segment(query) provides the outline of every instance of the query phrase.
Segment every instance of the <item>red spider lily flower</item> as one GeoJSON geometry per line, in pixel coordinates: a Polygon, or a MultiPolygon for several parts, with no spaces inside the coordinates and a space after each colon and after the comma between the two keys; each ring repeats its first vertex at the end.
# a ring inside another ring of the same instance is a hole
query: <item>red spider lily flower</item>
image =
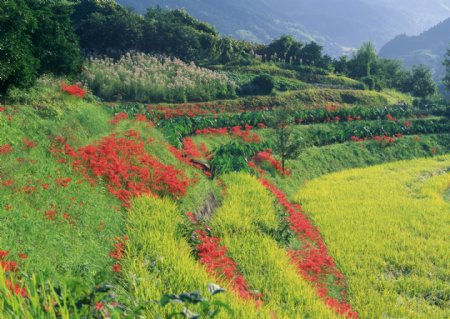
{"type": "Polygon", "coordinates": [[[272,157],[271,152],[272,151],[267,150],[262,152],[257,153],[255,157],[254,156],[254,161],[257,163],[266,162],[270,163],[272,167],[282,174],[285,175],[290,174],[287,172],[283,172],[282,165],[276,160],[272,157]]]}
{"type": "Polygon", "coordinates": [[[81,88],[76,84],[69,86],[64,84],[63,83],[61,87],[63,91],[73,96],[81,97],[82,98],[86,95],[87,91],[81,88]]]}
{"type": "Polygon", "coordinates": [[[25,288],[22,288],[19,284],[15,284],[10,280],[6,279],[8,280],[5,280],[5,284],[9,290],[15,294],[20,296],[24,298],[28,298],[28,294],[25,288]]]}
{"type": "Polygon", "coordinates": [[[14,272],[18,270],[18,264],[16,262],[12,261],[1,261],[1,266],[5,272],[14,272]]]}
{"type": "Polygon", "coordinates": [[[389,121],[395,122],[396,118],[389,114],[387,114],[386,117],[389,121]]]}
{"type": "Polygon", "coordinates": [[[23,192],[27,193],[25,194],[30,194],[34,192],[35,190],[36,192],[36,187],[32,186],[27,186],[29,185],[25,186],[22,188],[23,192]]]}
{"type": "Polygon", "coordinates": [[[119,123],[121,121],[128,119],[128,115],[125,113],[122,112],[118,114],[109,122],[114,125],[115,125],[119,123]]]}
{"type": "Polygon", "coordinates": [[[408,128],[411,126],[411,122],[407,121],[406,120],[404,124],[406,128],[407,126],[408,128]]]}
{"type": "Polygon", "coordinates": [[[136,117],[135,117],[137,121],[142,122],[147,122],[147,117],[143,114],[137,114],[136,117]]]}
{"type": "Polygon", "coordinates": [[[2,181],[2,185],[6,187],[9,187],[14,185],[14,181],[12,180],[7,180],[3,182],[2,181]]]}
{"type": "Polygon", "coordinates": [[[104,310],[105,307],[103,302],[97,302],[95,306],[95,310],[100,312],[104,310]]]}
{"type": "Polygon", "coordinates": [[[29,257],[24,253],[20,253],[18,254],[19,258],[23,259],[27,259],[29,257]]]}
{"type": "Polygon", "coordinates": [[[46,211],[44,214],[44,217],[52,221],[56,221],[55,220],[56,211],[54,210],[48,210],[50,211],[46,211]]]}
{"type": "Polygon", "coordinates": [[[12,153],[13,151],[13,149],[10,144],[4,144],[6,145],[1,145],[0,148],[0,155],[12,153]]]}
{"type": "Polygon", "coordinates": [[[36,147],[37,144],[36,143],[25,138],[21,141],[23,142],[25,148],[31,148],[29,149],[36,147]]]}
{"type": "Polygon", "coordinates": [[[258,125],[257,126],[262,129],[267,128],[266,124],[262,123],[258,123],[258,125]]]}
{"type": "Polygon", "coordinates": [[[41,184],[41,187],[45,190],[49,189],[50,185],[48,184],[41,184]]]}
{"type": "Polygon", "coordinates": [[[61,187],[68,187],[68,186],[72,180],[71,178],[59,178],[58,177],[57,182],[61,187]]]}
{"type": "Polygon", "coordinates": [[[4,112],[6,109],[4,107],[0,107],[0,112],[4,112]]]}
{"type": "Polygon", "coordinates": [[[119,264],[114,264],[112,268],[112,271],[116,273],[120,273],[122,270],[122,266],[119,264]]]}
{"type": "Polygon", "coordinates": [[[0,250],[0,259],[6,259],[4,258],[8,257],[9,253],[8,251],[0,250]]]}

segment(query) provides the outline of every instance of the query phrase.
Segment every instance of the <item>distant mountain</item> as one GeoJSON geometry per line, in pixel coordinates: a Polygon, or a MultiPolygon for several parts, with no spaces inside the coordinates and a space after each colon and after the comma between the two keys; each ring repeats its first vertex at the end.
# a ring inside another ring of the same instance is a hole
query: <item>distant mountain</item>
{"type": "Polygon", "coordinates": [[[410,67],[416,64],[424,64],[430,67],[433,71],[435,80],[439,81],[444,77],[445,69],[442,64],[446,51],[446,50],[450,48],[450,18],[417,36],[412,36],[400,35],[389,42],[381,49],[379,54],[384,57],[399,59],[403,61],[406,67],[410,67]]]}
{"type": "Polygon", "coordinates": [[[164,8],[184,8],[196,18],[211,23],[223,34],[246,40],[266,43],[283,34],[291,34],[301,40],[313,40],[325,46],[327,52],[335,55],[339,55],[359,46],[365,41],[371,40],[379,48],[399,33],[416,34],[425,30],[450,16],[450,0],[297,0],[117,0],[123,5],[135,8],[138,12],[144,12],[148,6],[154,7],[158,5],[164,8]]]}

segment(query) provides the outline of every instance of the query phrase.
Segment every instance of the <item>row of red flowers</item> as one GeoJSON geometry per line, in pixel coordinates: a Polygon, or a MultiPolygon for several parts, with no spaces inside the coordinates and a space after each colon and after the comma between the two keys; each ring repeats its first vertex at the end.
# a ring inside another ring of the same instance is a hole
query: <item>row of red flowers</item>
{"type": "Polygon", "coordinates": [[[245,125],[243,129],[241,126],[235,126],[228,128],[207,128],[195,131],[195,135],[202,135],[206,134],[217,135],[230,135],[241,138],[243,141],[251,143],[259,143],[260,139],[257,133],[250,131],[254,128],[249,125],[245,125]]]}
{"type": "Polygon", "coordinates": [[[321,298],[323,298],[328,305],[340,314],[350,318],[358,318],[358,314],[354,311],[348,303],[345,288],[345,282],[344,277],[335,264],[332,258],[328,253],[325,245],[318,230],[309,220],[300,206],[296,204],[292,204],[284,193],[265,179],[260,179],[260,182],[263,186],[274,194],[279,204],[284,208],[288,215],[287,220],[290,226],[291,231],[294,233],[301,244],[300,248],[290,250],[290,256],[293,263],[297,268],[300,274],[314,285],[321,298]],[[340,290],[340,299],[335,298],[328,296],[331,288],[329,277],[332,277],[334,286],[340,290]]]}
{"type": "Polygon", "coordinates": [[[221,244],[221,239],[210,235],[211,229],[203,223],[197,220],[194,214],[188,212],[186,215],[194,226],[196,236],[199,242],[195,247],[200,262],[206,266],[208,272],[212,275],[221,280],[223,280],[232,287],[239,297],[245,300],[253,300],[258,306],[261,302],[262,294],[258,293],[252,292],[245,280],[237,268],[237,264],[227,255],[227,248],[221,244]]]}
{"type": "MultiPolygon", "coordinates": [[[[19,266],[17,262],[8,259],[10,253],[4,250],[0,250],[0,264],[3,272],[8,273],[15,273],[19,270],[19,266]]],[[[21,286],[21,284],[14,282],[13,279],[6,279],[5,277],[4,281],[5,285],[11,292],[24,298],[28,296],[27,290],[21,286]]],[[[23,253],[19,253],[19,258],[26,259],[27,255],[23,253]]]]}

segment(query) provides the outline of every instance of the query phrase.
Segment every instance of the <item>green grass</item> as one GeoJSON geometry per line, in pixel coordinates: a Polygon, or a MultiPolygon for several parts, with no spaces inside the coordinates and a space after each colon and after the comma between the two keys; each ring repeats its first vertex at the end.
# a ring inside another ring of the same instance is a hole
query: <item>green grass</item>
{"type": "Polygon", "coordinates": [[[448,256],[450,245],[448,241],[448,232],[450,204],[444,201],[442,194],[450,184],[450,157],[446,156],[433,159],[424,159],[390,164],[332,174],[310,182],[300,189],[297,198],[319,228],[330,252],[347,278],[350,302],[363,318],[446,318],[449,314],[449,300],[448,271],[450,266],[448,256]]]}

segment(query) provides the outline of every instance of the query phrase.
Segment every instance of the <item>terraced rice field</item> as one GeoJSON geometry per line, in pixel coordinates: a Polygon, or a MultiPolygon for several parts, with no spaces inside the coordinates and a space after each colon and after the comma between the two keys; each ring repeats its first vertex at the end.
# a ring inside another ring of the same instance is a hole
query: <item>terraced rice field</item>
{"type": "Polygon", "coordinates": [[[450,314],[450,292],[449,279],[450,260],[448,256],[450,249],[450,203],[443,198],[450,186],[450,156],[401,162],[368,168],[351,170],[329,175],[310,182],[300,189],[296,198],[302,203],[314,222],[319,228],[330,252],[347,278],[350,302],[363,318],[448,318],[450,314]]]}

